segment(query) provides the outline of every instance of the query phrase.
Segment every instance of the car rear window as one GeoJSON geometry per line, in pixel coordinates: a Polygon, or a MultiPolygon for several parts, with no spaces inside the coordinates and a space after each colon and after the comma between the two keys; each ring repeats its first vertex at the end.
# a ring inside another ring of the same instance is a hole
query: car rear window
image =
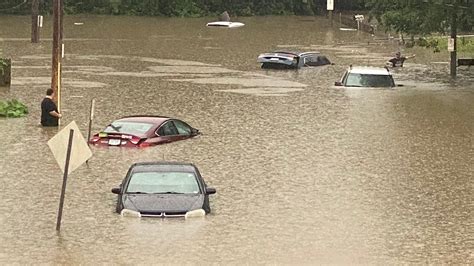
{"type": "Polygon", "coordinates": [[[350,73],[347,78],[345,84],[345,86],[352,87],[393,87],[394,83],[393,79],[391,75],[382,75],[364,74],[350,73]]]}
{"type": "Polygon", "coordinates": [[[188,172],[137,172],[132,174],[127,189],[127,193],[135,193],[139,192],[146,193],[182,193],[186,194],[190,193],[194,194],[199,193],[200,190],[194,173],[188,172]]]}
{"type": "Polygon", "coordinates": [[[127,122],[118,121],[114,122],[105,128],[104,132],[109,133],[119,133],[135,135],[142,135],[148,131],[148,130],[154,125],[149,123],[135,122],[127,122]]]}

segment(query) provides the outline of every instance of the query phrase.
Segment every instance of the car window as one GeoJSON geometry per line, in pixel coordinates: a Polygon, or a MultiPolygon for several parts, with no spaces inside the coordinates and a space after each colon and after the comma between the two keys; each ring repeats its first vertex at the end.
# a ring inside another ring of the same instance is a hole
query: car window
{"type": "Polygon", "coordinates": [[[318,66],[326,64],[328,60],[321,56],[308,56],[307,58],[306,56],[304,63],[309,66],[318,66]]]}
{"type": "Polygon", "coordinates": [[[177,130],[179,135],[191,135],[191,127],[185,123],[181,121],[177,120],[174,120],[173,122],[177,130]]]}
{"type": "Polygon", "coordinates": [[[147,132],[153,125],[154,124],[135,122],[129,122],[115,121],[104,129],[105,134],[106,133],[122,133],[136,135],[141,135],[147,132]]]}
{"type": "Polygon", "coordinates": [[[323,65],[330,64],[330,61],[324,56],[318,56],[317,59],[319,65],[323,65]]]}
{"type": "Polygon", "coordinates": [[[316,59],[314,57],[306,56],[308,57],[304,57],[304,64],[309,66],[313,66],[315,63],[316,59]]]}
{"type": "Polygon", "coordinates": [[[360,74],[356,74],[352,73],[347,76],[347,77],[345,85],[348,86],[353,86],[358,87],[362,86],[361,80],[361,76],[360,74]]]}
{"type": "Polygon", "coordinates": [[[388,75],[376,75],[362,74],[350,73],[347,77],[346,81],[345,86],[354,87],[390,87],[394,86],[394,84],[392,76],[388,75]]]}
{"type": "Polygon", "coordinates": [[[175,126],[174,125],[171,121],[169,121],[165,123],[158,129],[158,135],[163,136],[169,136],[178,135],[178,132],[175,126]]]}
{"type": "Polygon", "coordinates": [[[191,193],[195,194],[200,192],[198,182],[194,173],[186,172],[138,172],[132,174],[126,192],[129,193],[135,193],[139,192],[146,193],[191,193]]]}

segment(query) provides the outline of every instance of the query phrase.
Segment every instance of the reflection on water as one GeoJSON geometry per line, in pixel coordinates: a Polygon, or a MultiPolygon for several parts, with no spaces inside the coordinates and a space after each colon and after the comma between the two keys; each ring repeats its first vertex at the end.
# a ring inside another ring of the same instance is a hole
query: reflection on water
{"type": "Polygon", "coordinates": [[[0,17],[0,46],[4,55],[13,59],[12,87],[0,89],[1,99],[18,98],[29,106],[30,113],[26,118],[0,120],[2,199],[0,206],[0,262],[26,264],[157,263],[249,263],[396,264],[417,263],[440,264],[472,264],[473,155],[474,98],[473,71],[459,67],[459,77],[455,82],[448,77],[449,65],[432,63],[449,61],[447,53],[435,54],[417,47],[405,52],[418,54],[401,69],[392,70],[396,81],[406,86],[390,90],[347,90],[333,85],[350,64],[380,66],[400,47],[359,32],[333,30],[324,18],[302,23],[298,17],[241,18],[247,26],[237,29],[208,29],[205,18],[194,19],[90,16],[65,18],[66,56],[63,62],[63,125],[75,120],[86,137],[90,102],[96,98],[96,111],[92,129],[95,133],[117,117],[135,114],[157,114],[182,118],[203,132],[198,138],[145,149],[92,148],[94,154],[89,163],[78,168],[69,178],[61,234],[54,231],[62,177],[46,143],[58,130],[39,127],[40,102],[50,81],[50,21],[46,20],[40,44],[29,44],[29,17],[0,17]],[[195,162],[208,183],[218,190],[211,198],[212,214],[197,220],[126,219],[114,213],[116,196],[109,191],[119,184],[131,163],[155,160],[195,162]],[[291,71],[262,70],[256,61],[257,54],[280,49],[317,50],[327,55],[335,65],[291,71]],[[85,22],[79,27],[72,25],[76,21],[85,22]]]}

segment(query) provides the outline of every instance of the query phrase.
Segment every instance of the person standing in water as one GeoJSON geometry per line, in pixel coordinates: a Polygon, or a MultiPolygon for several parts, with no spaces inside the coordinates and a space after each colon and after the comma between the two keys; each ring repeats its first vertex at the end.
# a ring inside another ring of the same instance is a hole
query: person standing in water
{"type": "Polygon", "coordinates": [[[395,55],[395,57],[387,61],[387,64],[391,65],[393,67],[403,67],[403,64],[406,59],[412,58],[416,56],[416,55],[409,56],[405,57],[406,56],[401,56],[401,52],[397,52],[395,55]]]}
{"type": "Polygon", "coordinates": [[[62,116],[58,111],[57,107],[54,101],[53,102],[54,92],[51,88],[46,90],[46,97],[42,100],[41,105],[41,125],[46,127],[57,126],[59,125],[58,121],[62,116]]]}

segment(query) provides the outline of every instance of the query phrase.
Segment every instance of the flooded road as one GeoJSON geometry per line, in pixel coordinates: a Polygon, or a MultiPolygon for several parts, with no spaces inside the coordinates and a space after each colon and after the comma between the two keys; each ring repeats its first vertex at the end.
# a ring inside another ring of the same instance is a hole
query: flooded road
{"type": "Polygon", "coordinates": [[[415,48],[403,52],[418,56],[405,62],[405,67],[394,72],[395,81],[406,86],[386,90],[344,89],[332,86],[350,64],[380,66],[398,49],[395,43],[363,33],[340,31],[323,18],[280,17],[240,18],[247,26],[236,29],[217,29],[204,27],[208,19],[78,16],[65,17],[65,36],[66,56],[63,61],[62,124],[76,121],[86,137],[90,102],[97,99],[93,132],[100,130],[111,121],[125,115],[150,114],[172,116],[185,120],[204,133],[198,138],[145,149],[94,148],[92,159],[69,176],[61,233],[57,236],[55,227],[62,175],[46,143],[58,130],[39,127],[40,103],[51,81],[51,21],[46,18],[39,45],[30,44],[30,17],[0,17],[0,49],[4,56],[13,58],[11,88],[0,88],[0,99],[16,98],[28,104],[30,113],[26,118],[0,120],[1,150],[0,263],[84,264],[101,263],[126,264],[240,263],[299,264],[396,264],[417,263],[440,264],[474,264],[474,195],[473,178],[474,70],[460,67],[457,81],[449,80],[448,54],[415,48]],[[209,185],[217,189],[217,194],[211,196],[212,213],[203,219],[190,220],[134,219],[121,217],[115,213],[116,196],[109,191],[120,183],[131,163],[156,160],[184,161],[196,164],[209,185]],[[290,71],[262,70],[255,60],[259,53],[283,49],[320,50],[336,65],[290,71]]]}

